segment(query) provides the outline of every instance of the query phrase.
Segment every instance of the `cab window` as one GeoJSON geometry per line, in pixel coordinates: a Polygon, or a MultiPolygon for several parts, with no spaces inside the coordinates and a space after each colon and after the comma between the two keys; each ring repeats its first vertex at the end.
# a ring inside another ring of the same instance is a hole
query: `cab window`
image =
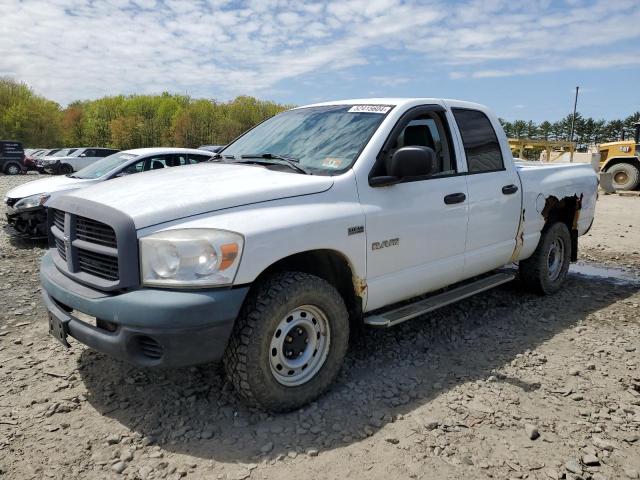
{"type": "Polygon", "coordinates": [[[470,173],[483,173],[504,170],[504,164],[499,142],[494,129],[489,119],[483,112],[477,110],[453,108],[453,113],[461,135],[467,160],[468,169],[470,173]]]}
{"type": "Polygon", "coordinates": [[[431,148],[435,153],[435,161],[429,178],[456,174],[457,170],[452,145],[445,118],[443,112],[430,111],[426,112],[422,110],[413,115],[403,119],[401,124],[395,127],[400,129],[393,138],[388,139],[383,156],[374,169],[371,176],[388,175],[386,171],[386,162],[398,149],[408,146],[421,146],[431,148]]]}

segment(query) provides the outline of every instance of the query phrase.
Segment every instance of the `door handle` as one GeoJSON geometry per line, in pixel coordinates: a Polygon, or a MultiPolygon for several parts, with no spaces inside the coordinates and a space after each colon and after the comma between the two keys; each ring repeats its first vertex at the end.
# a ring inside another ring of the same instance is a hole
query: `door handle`
{"type": "Polygon", "coordinates": [[[518,191],[518,187],[516,185],[512,184],[511,185],[507,185],[502,187],[502,192],[503,194],[508,195],[516,193],[518,191]]]}
{"type": "Polygon", "coordinates": [[[444,203],[448,205],[453,204],[465,202],[466,196],[464,193],[460,192],[458,193],[450,194],[445,196],[444,199],[444,203]]]}

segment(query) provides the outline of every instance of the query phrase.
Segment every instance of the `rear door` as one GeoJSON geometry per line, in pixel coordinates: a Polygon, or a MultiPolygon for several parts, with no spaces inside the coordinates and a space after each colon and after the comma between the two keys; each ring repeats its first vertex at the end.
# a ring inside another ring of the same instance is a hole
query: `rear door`
{"type": "Polygon", "coordinates": [[[521,206],[520,181],[506,144],[506,139],[497,119],[480,110],[468,108],[452,108],[461,137],[468,170],[467,181],[469,208],[469,219],[465,250],[464,277],[468,278],[502,266],[509,262],[515,248],[517,230],[520,222],[521,206]],[[503,142],[501,143],[496,132],[500,132],[503,142]]]}

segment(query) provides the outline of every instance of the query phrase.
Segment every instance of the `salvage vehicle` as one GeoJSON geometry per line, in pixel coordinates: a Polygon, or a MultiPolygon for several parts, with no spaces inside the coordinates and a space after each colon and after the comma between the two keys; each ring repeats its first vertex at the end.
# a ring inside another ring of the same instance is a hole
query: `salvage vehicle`
{"type": "Polygon", "coordinates": [[[92,348],[142,367],[189,366],[221,359],[235,390],[250,403],[270,411],[286,411],[306,405],[329,388],[339,371],[351,336],[362,326],[388,328],[517,278],[515,271],[501,268],[518,261],[522,284],[543,295],[560,290],[571,262],[577,258],[578,237],[588,232],[595,213],[597,177],[590,165],[516,166],[498,118],[485,106],[461,101],[417,98],[338,101],[296,108],[274,116],[245,133],[222,150],[216,160],[174,172],[160,171],[90,187],[49,201],[49,251],[42,259],[40,275],[51,334],[66,347],[70,337],[92,348]]]}
{"type": "Polygon", "coordinates": [[[38,162],[38,166],[45,172],[55,174],[61,174],[66,175],[79,170],[103,158],[120,151],[116,149],[106,148],[97,148],[91,147],[89,148],[84,148],[64,149],[71,151],[66,151],[62,154],[58,152],[52,157],[47,157],[43,158],[38,162]]]}
{"type": "Polygon", "coordinates": [[[23,163],[24,168],[27,171],[37,171],[36,161],[39,155],[44,153],[46,151],[43,149],[25,149],[25,153],[23,163]]]}
{"type": "Polygon", "coordinates": [[[13,141],[8,141],[2,140],[0,143],[0,171],[8,175],[16,175],[24,172],[24,168],[23,164],[24,160],[24,150],[21,142],[13,141]]]}
{"type": "Polygon", "coordinates": [[[34,181],[24,184],[9,191],[5,199],[7,224],[5,229],[11,235],[35,240],[47,237],[46,208],[50,199],[58,195],[116,178],[156,169],[199,163],[210,159],[211,155],[200,150],[180,148],[141,148],[119,152],[104,158],[73,174],[48,178],[34,181]]]}

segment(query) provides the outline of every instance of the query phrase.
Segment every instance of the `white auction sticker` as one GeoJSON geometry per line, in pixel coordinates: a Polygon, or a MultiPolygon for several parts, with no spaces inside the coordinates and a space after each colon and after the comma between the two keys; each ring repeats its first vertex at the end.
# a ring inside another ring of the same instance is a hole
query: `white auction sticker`
{"type": "Polygon", "coordinates": [[[348,111],[348,113],[371,113],[386,114],[393,107],[381,105],[353,105],[348,111]]]}

